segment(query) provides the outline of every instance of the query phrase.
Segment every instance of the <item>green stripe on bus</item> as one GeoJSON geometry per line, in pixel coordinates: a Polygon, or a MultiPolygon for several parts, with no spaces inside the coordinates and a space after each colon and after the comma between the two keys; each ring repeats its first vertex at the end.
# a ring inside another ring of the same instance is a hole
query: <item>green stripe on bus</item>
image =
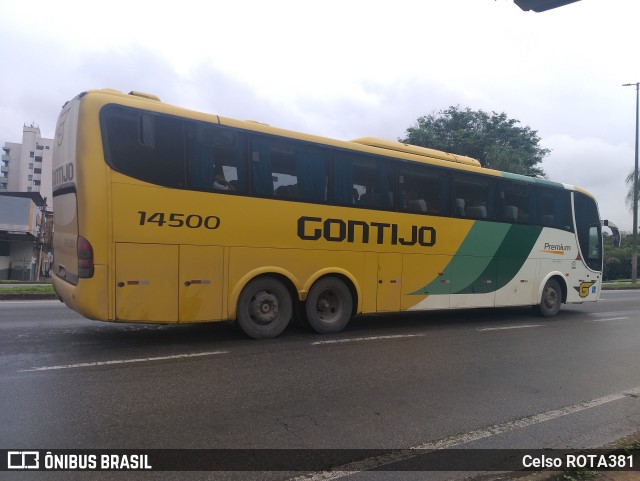
{"type": "Polygon", "coordinates": [[[469,293],[488,293],[500,289],[510,282],[519,271],[531,252],[543,228],[536,226],[513,225],[484,222],[476,222],[458,250],[444,270],[442,275],[422,288],[408,295],[460,294],[469,293]],[[440,279],[449,279],[451,283],[443,283],[440,279]]]}

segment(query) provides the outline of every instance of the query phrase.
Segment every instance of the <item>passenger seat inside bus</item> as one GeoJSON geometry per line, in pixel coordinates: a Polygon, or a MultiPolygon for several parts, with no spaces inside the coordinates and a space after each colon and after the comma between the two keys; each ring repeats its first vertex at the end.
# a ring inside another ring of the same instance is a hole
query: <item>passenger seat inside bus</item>
{"type": "Polygon", "coordinates": [[[409,201],[409,204],[410,210],[418,212],[427,212],[427,204],[425,200],[423,199],[417,199],[409,201]]]}

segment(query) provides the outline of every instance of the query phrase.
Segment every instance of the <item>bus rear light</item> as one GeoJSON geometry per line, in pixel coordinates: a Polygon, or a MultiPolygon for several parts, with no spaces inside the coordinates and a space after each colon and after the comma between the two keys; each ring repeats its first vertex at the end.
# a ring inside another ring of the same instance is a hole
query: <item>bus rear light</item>
{"type": "Polygon", "coordinates": [[[77,246],[78,268],[78,278],[91,278],[94,273],[94,265],[93,250],[92,246],[88,240],[78,235],[77,246]]]}

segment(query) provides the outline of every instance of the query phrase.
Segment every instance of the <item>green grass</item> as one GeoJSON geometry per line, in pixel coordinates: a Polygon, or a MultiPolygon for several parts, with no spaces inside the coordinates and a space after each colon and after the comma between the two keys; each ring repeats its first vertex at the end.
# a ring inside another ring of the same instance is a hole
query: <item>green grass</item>
{"type": "Polygon", "coordinates": [[[624,289],[640,289],[640,281],[636,284],[632,284],[629,279],[628,281],[621,280],[615,281],[607,281],[603,283],[602,288],[603,290],[624,289]]]}
{"type": "Polygon", "coordinates": [[[23,286],[10,287],[4,286],[0,283],[0,295],[6,294],[13,295],[33,295],[54,294],[53,285],[35,285],[31,286],[27,285],[23,286]]]}

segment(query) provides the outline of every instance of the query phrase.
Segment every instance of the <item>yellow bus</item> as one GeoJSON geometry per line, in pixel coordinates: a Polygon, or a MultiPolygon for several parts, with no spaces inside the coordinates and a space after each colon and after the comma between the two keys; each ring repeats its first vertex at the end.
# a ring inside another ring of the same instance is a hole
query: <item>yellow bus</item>
{"type": "Polygon", "coordinates": [[[596,201],[587,192],[572,186],[482,168],[475,159],[376,138],[341,141],[279,129],[253,121],[241,121],[192,111],[163,103],[155,96],[137,92],[126,94],[111,90],[86,91],[65,104],[57,122],[53,156],[54,256],[53,283],[58,296],[70,307],[90,319],[124,322],[186,323],[235,320],[249,337],[268,338],[278,336],[297,315],[319,333],[340,332],[355,314],[503,306],[536,306],[545,317],[555,315],[563,303],[597,301],[602,280],[602,232],[596,201]]]}

